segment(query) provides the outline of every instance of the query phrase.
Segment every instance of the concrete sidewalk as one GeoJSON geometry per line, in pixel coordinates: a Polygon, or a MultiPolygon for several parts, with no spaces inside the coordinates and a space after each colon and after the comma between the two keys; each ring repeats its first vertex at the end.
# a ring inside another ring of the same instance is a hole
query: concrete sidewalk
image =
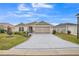
{"type": "Polygon", "coordinates": [[[41,51],[39,50],[40,51],[32,50],[21,49],[17,50],[19,49],[15,50],[4,50],[0,51],[0,55],[10,55],[14,56],[12,55],[16,56],[14,55],[20,56],[21,55],[26,56],[31,55],[35,56],[36,55],[43,55],[41,56],[46,55],[52,56],[57,55],[55,56],[63,55],[61,56],[65,55],[69,55],[67,56],[72,55],[78,56],[77,55],[79,56],[79,49],[58,49],[46,50],[41,51]]]}

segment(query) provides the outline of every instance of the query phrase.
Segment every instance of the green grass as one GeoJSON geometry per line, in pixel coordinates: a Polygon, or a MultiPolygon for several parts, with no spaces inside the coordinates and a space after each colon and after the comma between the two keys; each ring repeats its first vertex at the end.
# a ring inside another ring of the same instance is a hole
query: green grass
{"type": "Polygon", "coordinates": [[[78,40],[76,35],[71,35],[70,33],[70,35],[63,33],[56,33],[55,35],[63,39],[74,43],[79,44],[79,38],[78,40]]]}
{"type": "Polygon", "coordinates": [[[20,35],[14,35],[14,33],[11,37],[6,34],[0,34],[0,50],[7,50],[23,42],[27,40],[28,40],[29,37],[25,37],[20,35]]]}

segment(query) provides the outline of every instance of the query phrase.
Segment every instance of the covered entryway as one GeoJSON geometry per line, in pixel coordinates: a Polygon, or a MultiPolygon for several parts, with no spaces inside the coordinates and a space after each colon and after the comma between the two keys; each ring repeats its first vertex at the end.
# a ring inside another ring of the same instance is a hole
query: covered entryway
{"type": "Polygon", "coordinates": [[[33,33],[33,29],[32,26],[29,26],[29,33],[33,33]]]}

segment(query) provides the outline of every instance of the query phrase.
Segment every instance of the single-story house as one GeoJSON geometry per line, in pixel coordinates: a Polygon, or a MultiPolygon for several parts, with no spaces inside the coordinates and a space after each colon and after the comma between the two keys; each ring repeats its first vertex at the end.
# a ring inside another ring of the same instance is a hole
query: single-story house
{"type": "Polygon", "coordinates": [[[33,22],[25,24],[21,23],[15,26],[15,32],[18,31],[26,31],[32,33],[52,33],[53,25],[47,23],[47,22],[42,21],[40,22],[33,22]]]}
{"type": "Polygon", "coordinates": [[[77,35],[77,24],[69,23],[63,23],[58,25],[57,24],[54,28],[54,31],[55,29],[58,33],[59,32],[67,33],[68,30],[69,32],[70,30],[71,34],[77,35]]]}

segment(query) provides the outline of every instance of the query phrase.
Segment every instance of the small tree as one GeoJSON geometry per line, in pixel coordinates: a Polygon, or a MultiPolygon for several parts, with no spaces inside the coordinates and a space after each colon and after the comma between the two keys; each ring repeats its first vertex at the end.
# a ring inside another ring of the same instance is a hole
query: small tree
{"type": "Polygon", "coordinates": [[[68,29],[67,34],[71,34],[71,30],[70,32],[68,29]]]}
{"type": "Polygon", "coordinates": [[[7,29],[7,34],[11,36],[12,34],[12,30],[9,26],[7,29]]]}

